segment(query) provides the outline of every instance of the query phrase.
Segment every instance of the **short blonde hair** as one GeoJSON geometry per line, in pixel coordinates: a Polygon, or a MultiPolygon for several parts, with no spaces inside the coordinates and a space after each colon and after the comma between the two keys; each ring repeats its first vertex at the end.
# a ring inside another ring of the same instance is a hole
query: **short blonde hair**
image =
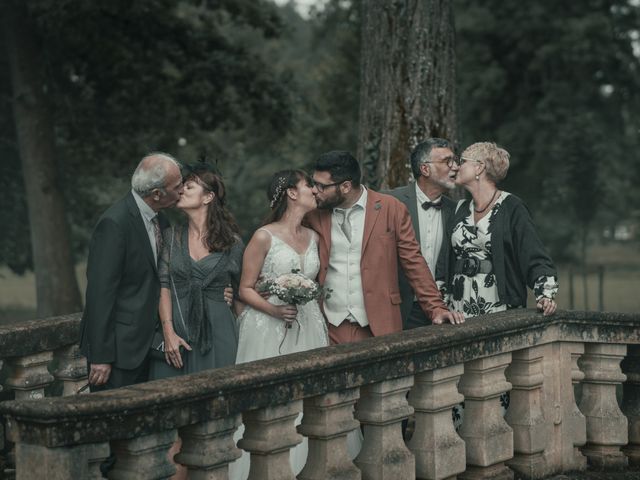
{"type": "Polygon", "coordinates": [[[506,177],[509,166],[510,155],[505,149],[498,147],[494,142],[478,142],[471,145],[464,150],[461,156],[485,163],[486,173],[491,181],[498,183],[506,177]]]}

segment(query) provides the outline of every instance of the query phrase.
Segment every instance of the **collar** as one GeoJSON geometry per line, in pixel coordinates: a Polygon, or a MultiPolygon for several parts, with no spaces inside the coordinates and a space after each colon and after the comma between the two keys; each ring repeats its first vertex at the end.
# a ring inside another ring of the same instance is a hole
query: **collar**
{"type": "Polygon", "coordinates": [[[442,198],[442,194],[433,200],[428,197],[420,188],[417,183],[416,181],[415,183],[416,195],[417,200],[420,205],[426,201],[433,203],[440,203],[442,198]]]}
{"type": "Polygon", "coordinates": [[[157,214],[142,198],[138,193],[131,189],[131,192],[140,212],[142,216],[147,222],[151,222],[153,218],[157,217],[157,214]]]}
{"type": "Polygon", "coordinates": [[[334,208],[333,212],[339,211],[342,212],[342,211],[347,212],[359,208],[366,211],[366,206],[368,195],[367,188],[362,184],[362,192],[359,198],[351,207],[347,208],[339,208],[341,207],[334,208]]]}

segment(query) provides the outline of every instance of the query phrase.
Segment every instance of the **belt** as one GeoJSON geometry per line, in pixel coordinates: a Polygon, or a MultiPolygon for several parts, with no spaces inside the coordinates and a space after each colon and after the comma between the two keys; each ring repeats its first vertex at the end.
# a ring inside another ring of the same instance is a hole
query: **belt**
{"type": "Polygon", "coordinates": [[[486,274],[493,272],[493,266],[491,260],[481,260],[474,257],[467,257],[469,258],[456,259],[454,270],[454,274],[462,274],[469,277],[472,277],[479,273],[486,274]]]}

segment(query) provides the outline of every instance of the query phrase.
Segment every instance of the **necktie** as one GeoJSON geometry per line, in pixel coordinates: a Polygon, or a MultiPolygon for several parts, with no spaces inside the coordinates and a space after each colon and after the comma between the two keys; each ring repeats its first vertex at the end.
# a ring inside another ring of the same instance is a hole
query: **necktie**
{"type": "Polygon", "coordinates": [[[347,214],[347,210],[340,209],[335,211],[340,215],[339,219],[340,227],[350,244],[351,242],[351,226],[349,216],[353,210],[349,209],[347,214]]]}
{"type": "Polygon", "coordinates": [[[424,210],[428,210],[429,208],[433,208],[437,210],[441,209],[442,207],[442,203],[441,201],[437,202],[424,201],[421,206],[424,210]]]}
{"type": "Polygon", "coordinates": [[[154,228],[154,233],[156,245],[156,253],[158,257],[159,257],[162,245],[162,236],[158,218],[156,215],[151,221],[154,228]]]}

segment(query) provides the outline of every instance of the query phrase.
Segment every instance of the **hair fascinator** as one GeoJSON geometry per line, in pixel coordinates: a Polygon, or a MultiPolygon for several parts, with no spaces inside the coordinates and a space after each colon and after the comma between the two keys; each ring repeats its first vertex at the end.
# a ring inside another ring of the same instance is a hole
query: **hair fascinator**
{"type": "Polygon", "coordinates": [[[197,162],[183,165],[182,172],[183,179],[191,175],[199,176],[201,173],[209,172],[222,177],[222,173],[218,167],[218,158],[215,159],[215,164],[208,161],[206,154],[201,154],[197,162]]]}

